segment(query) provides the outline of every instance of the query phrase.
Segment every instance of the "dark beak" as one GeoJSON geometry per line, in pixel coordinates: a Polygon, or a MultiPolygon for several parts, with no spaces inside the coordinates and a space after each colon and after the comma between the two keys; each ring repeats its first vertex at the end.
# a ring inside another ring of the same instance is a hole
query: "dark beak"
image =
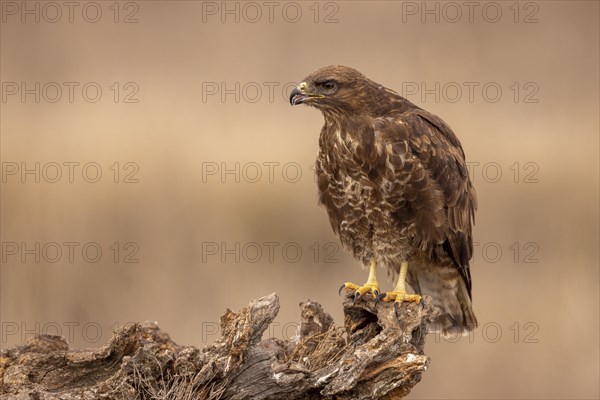
{"type": "Polygon", "coordinates": [[[290,94],[290,104],[293,106],[298,104],[302,104],[309,96],[303,93],[299,88],[300,87],[295,87],[290,94]]]}
{"type": "Polygon", "coordinates": [[[298,104],[302,104],[309,100],[324,98],[325,96],[318,94],[306,93],[307,86],[306,82],[301,82],[298,86],[294,88],[290,94],[290,104],[293,106],[298,104]]]}

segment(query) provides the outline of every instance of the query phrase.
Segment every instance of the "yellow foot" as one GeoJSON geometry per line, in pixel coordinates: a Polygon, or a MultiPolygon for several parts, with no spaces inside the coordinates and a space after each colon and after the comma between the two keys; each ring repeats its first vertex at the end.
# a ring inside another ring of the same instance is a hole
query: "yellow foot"
{"type": "Polygon", "coordinates": [[[345,282],[340,288],[339,293],[341,294],[342,289],[350,290],[355,292],[354,297],[354,301],[362,297],[364,294],[369,293],[377,300],[379,297],[379,288],[377,283],[371,283],[367,282],[362,286],[349,282],[345,282]]]}
{"type": "Polygon", "coordinates": [[[399,290],[392,290],[394,291],[384,293],[380,296],[380,300],[385,302],[389,302],[394,301],[394,307],[397,318],[398,316],[398,309],[399,305],[403,302],[414,302],[420,304],[421,300],[421,296],[414,294],[409,294],[405,291],[399,290]]]}

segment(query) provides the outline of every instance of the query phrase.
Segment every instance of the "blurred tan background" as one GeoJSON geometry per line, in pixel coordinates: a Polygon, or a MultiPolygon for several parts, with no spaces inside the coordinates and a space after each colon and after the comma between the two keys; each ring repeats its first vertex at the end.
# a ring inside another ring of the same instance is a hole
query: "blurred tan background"
{"type": "Polygon", "coordinates": [[[410,396],[414,399],[516,398],[599,398],[599,276],[598,261],[599,3],[591,1],[474,2],[471,10],[461,2],[404,2],[244,3],[156,1],[77,3],[71,11],[60,3],[3,2],[1,32],[1,233],[2,239],[1,293],[2,349],[23,342],[37,332],[64,334],[74,348],[103,346],[114,328],[131,321],[155,320],[180,344],[203,346],[216,340],[219,317],[226,308],[239,309],[254,298],[276,291],[283,305],[276,325],[266,334],[292,337],[301,299],[319,300],[340,324],[343,319],[337,289],[346,279],[362,283],[367,273],[339,247],[322,208],[318,207],[312,168],[323,118],[315,109],[288,105],[289,84],[328,64],[350,65],[445,119],[458,134],[470,162],[480,204],[475,227],[476,252],[472,266],[474,307],[481,326],[472,336],[455,341],[431,337],[427,346],[432,366],[410,396]]]}

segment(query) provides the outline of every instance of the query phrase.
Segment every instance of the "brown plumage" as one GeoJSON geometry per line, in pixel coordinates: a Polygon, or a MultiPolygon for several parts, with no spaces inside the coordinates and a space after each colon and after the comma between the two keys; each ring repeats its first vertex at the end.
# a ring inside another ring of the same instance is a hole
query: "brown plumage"
{"type": "Polygon", "coordinates": [[[293,105],[302,103],[322,110],[325,122],[320,134],[316,167],[320,202],[326,209],[334,232],[355,257],[366,265],[372,260],[387,267],[389,276],[397,276],[401,262],[409,262],[407,281],[416,293],[430,295],[443,314],[432,328],[445,334],[466,333],[478,325],[471,306],[471,278],[469,264],[473,250],[472,225],[477,204],[475,192],[470,181],[461,144],[449,126],[439,117],[418,107],[396,93],[370,80],[354,69],[342,66],[328,66],[313,72],[291,93],[290,100],[293,105]]]}

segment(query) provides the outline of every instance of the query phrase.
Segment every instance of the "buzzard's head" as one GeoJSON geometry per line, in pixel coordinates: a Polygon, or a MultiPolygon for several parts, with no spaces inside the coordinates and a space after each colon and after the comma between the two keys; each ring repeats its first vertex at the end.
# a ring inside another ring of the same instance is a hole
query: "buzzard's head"
{"type": "Polygon", "coordinates": [[[307,76],[302,83],[293,89],[290,95],[290,101],[291,105],[304,104],[309,105],[319,109],[326,114],[367,114],[373,116],[380,116],[390,109],[395,93],[372,81],[353,68],[335,65],[321,68],[307,76]]]}

